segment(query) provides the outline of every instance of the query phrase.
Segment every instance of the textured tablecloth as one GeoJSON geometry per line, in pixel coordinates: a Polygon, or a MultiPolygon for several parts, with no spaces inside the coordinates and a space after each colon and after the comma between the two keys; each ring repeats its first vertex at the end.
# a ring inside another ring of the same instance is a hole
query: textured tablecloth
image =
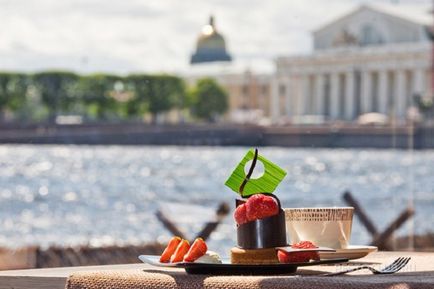
{"type": "Polygon", "coordinates": [[[181,269],[150,268],[146,266],[143,270],[104,271],[96,272],[83,272],[71,275],[68,279],[66,289],[115,289],[180,288],[217,288],[221,289],[242,288],[252,289],[261,288],[277,289],[282,288],[383,288],[393,289],[422,288],[434,288],[434,253],[389,252],[387,253],[375,253],[362,259],[356,260],[347,265],[331,266],[319,266],[299,268],[296,274],[288,275],[264,276],[225,276],[191,275],[187,274],[181,269]],[[324,277],[318,275],[327,272],[333,272],[354,266],[370,263],[374,267],[389,263],[399,256],[409,256],[413,259],[401,272],[389,275],[374,275],[365,271],[350,274],[343,276],[324,277]]]}

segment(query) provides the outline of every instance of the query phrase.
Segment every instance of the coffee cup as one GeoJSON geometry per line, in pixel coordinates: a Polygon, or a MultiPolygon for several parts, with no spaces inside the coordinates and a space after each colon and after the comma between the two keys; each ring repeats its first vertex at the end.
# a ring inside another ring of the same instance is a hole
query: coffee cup
{"type": "Polygon", "coordinates": [[[310,241],[318,246],[327,247],[335,249],[344,249],[349,247],[351,232],[354,207],[319,207],[317,208],[285,208],[286,231],[291,244],[297,243],[301,241],[310,241]]]}

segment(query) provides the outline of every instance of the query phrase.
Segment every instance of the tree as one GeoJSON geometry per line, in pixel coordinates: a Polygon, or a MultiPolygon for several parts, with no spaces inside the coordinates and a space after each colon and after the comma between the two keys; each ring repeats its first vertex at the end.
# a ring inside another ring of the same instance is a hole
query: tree
{"type": "Polygon", "coordinates": [[[159,113],[168,111],[173,108],[184,109],[191,104],[186,96],[184,81],[179,77],[168,75],[145,75],[139,74],[126,77],[104,74],[97,74],[82,76],[66,71],[46,71],[31,75],[15,73],[0,73],[0,117],[3,111],[12,111],[22,119],[32,119],[31,115],[36,105],[40,108],[36,119],[40,120],[48,118],[53,121],[59,113],[69,113],[80,114],[100,119],[112,117],[140,117],[147,113],[151,113],[155,123],[156,117],[159,113]]]}
{"type": "Polygon", "coordinates": [[[182,79],[174,76],[162,75],[153,75],[135,74],[127,77],[127,82],[130,83],[135,93],[129,104],[129,111],[136,113],[144,113],[148,111],[152,114],[152,122],[156,123],[156,118],[159,113],[166,112],[173,108],[182,106],[184,95],[185,97],[185,86],[182,79]]]}
{"type": "Polygon", "coordinates": [[[51,120],[54,120],[57,115],[61,112],[68,112],[72,104],[74,104],[77,100],[72,92],[72,88],[77,81],[79,76],[71,72],[61,71],[48,71],[34,74],[32,78],[36,88],[40,94],[42,101],[50,111],[51,120]]]}
{"type": "Polygon", "coordinates": [[[196,117],[210,121],[215,121],[218,116],[226,112],[228,108],[228,96],[226,91],[214,80],[210,78],[205,78],[199,80],[196,85],[192,92],[193,108],[193,113],[196,117]]]}
{"type": "Polygon", "coordinates": [[[12,111],[16,111],[25,104],[27,91],[29,84],[28,77],[26,74],[14,73],[10,73],[2,72],[0,75],[0,113],[6,109],[12,111]]]}
{"type": "Polygon", "coordinates": [[[120,105],[114,97],[115,87],[117,83],[121,83],[125,80],[120,76],[104,74],[95,74],[87,76],[81,76],[75,89],[77,96],[85,107],[87,115],[100,119],[106,118],[111,114],[116,114],[120,112],[120,105]]]}

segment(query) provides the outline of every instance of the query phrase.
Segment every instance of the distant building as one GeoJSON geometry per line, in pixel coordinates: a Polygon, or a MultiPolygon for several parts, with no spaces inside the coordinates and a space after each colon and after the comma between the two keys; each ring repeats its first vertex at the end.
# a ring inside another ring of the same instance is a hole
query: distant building
{"type": "Polygon", "coordinates": [[[213,15],[211,16],[208,24],[203,27],[200,35],[197,41],[196,49],[195,53],[191,56],[191,64],[196,64],[201,63],[221,61],[231,61],[232,57],[228,53],[226,50],[226,46],[224,38],[217,30],[215,24],[213,15]]]}
{"type": "Polygon", "coordinates": [[[264,123],[270,116],[270,76],[263,74],[255,74],[249,71],[245,71],[244,73],[231,74],[216,76],[215,79],[227,90],[229,97],[229,108],[226,119],[232,122],[239,123],[264,123]]]}
{"type": "Polygon", "coordinates": [[[431,95],[430,79],[431,53],[431,45],[426,30],[432,21],[428,12],[415,15],[399,5],[386,8],[377,6],[363,6],[314,32],[314,51],[311,55],[281,57],[276,60],[276,74],[272,81],[271,106],[271,114],[273,121],[277,122],[283,118],[289,119],[293,122],[301,122],[314,116],[316,119],[354,121],[362,114],[376,112],[386,115],[390,119],[405,121],[408,109],[412,106],[415,95],[431,95]]]}

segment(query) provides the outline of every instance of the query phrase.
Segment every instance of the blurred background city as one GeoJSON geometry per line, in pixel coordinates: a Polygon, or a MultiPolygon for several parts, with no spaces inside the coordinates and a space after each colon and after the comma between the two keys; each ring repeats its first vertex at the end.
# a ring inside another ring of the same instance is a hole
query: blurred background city
{"type": "Polygon", "coordinates": [[[364,1],[360,0],[298,1],[171,1],[0,0],[0,269],[15,268],[134,262],[138,253],[157,253],[173,231],[171,224],[192,238],[208,222],[217,226],[209,235],[209,246],[225,253],[235,244],[235,225],[230,212],[226,218],[222,212],[232,211],[236,195],[223,185],[227,177],[249,147],[260,147],[260,153],[283,167],[289,174],[276,192],[285,207],[343,206],[358,204],[373,223],[354,219],[352,244],[376,244],[382,249],[434,250],[434,196],[434,63],[434,28],[433,2],[428,0],[364,1]]]}

